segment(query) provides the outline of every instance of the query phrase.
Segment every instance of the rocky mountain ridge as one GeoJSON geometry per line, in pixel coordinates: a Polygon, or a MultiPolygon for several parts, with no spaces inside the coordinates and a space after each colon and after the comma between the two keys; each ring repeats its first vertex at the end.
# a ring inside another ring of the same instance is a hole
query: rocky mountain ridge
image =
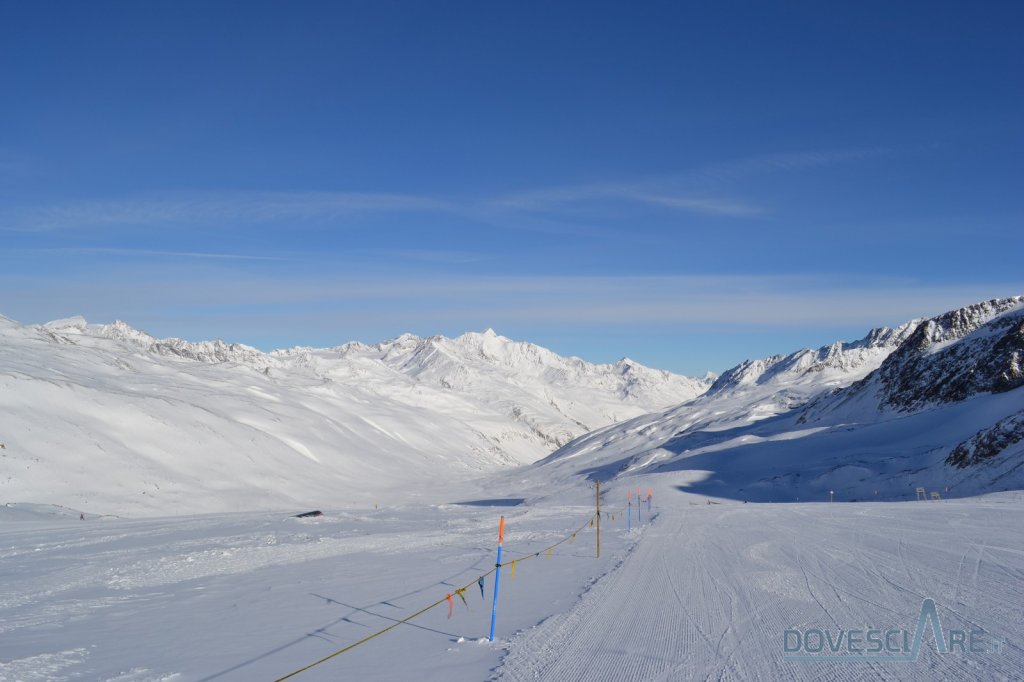
{"type": "Polygon", "coordinates": [[[545,476],[582,475],[604,479],[644,472],[691,472],[694,488],[708,494],[765,501],[816,498],[833,489],[847,498],[914,499],[914,490],[922,485],[954,494],[971,494],[1024,487],[1024,377],[1020,371],[1024,354],[1024,296],[984,301],[892,330],[878,329],[859,341],[746,362],[724,373],[707,393],[683,405],[593,432],[563,447],[536,466],[545,476]]]}

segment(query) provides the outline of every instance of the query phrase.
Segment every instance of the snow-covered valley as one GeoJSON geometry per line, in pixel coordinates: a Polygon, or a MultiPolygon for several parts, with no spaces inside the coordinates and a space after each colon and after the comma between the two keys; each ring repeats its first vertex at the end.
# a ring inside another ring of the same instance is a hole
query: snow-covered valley
{"type": "Polygon", "coordinates": [[[592,429],[688,400],[704,391],[711,382],[651,369],[625,359],[614,365],[596,365],[487,332],[470,333],[456,339],[405,336],[373,346],[355,343],[331,349],[299,348],[268,353],[237,344],[155,339],[124,324],[90,325],[78,317],[31,328],[0,317],[0,500],[57,503],[94,513],[132,516],[298,508],[380,502],[382,497],[415,497],[422,491],[499,468],[529,463],[592,429]]]}
{"type": "Polygon", "coordinates": [[[0,516],[0,680],[118,680],[123,681],[276,680],[394,625],[389,631],[296,675],[294,679],[444,680],[1021,679],[1024,661],[1020,606],[1024,601],[1024,373],[1024,297],[995,300],[825,347],[741,363],[710,384],[625,363],[594,366],[490,333],[265,353],[229,344],[158,341],[124,326],[98,327],[74,319],[34,329],[3,320],[0,377],[4,436],[0,516]],[[487,641],[499,516],[507,520],[495,642],[487,641]],[[601,557],[596,558],[595,481],[601,482],[601,557]],[[872,652],[866,633],[899,633],[872,652]],[[324,516],[298,519],[292,514],[315,508],[324,516]],[[436,602],[408,623],[397,623],[436,602]]]}

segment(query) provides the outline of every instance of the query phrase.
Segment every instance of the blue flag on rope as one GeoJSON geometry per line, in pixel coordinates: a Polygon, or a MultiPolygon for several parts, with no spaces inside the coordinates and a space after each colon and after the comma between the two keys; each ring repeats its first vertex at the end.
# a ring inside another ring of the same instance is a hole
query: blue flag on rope
{"type": "Polygon", "coordinates": [[[484,599],[484,577],[480,576],[477,582],[478,585],[480,589],[482,599],[483,597],[484,599]]]}

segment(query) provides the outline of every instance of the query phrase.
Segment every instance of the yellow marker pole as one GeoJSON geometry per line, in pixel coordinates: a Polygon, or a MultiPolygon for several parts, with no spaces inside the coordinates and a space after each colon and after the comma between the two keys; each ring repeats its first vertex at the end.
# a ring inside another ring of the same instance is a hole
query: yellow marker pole
{"type": "Polygon", "coordinates": [[[596,480],[596,506],[597,510],[596,517],[596,558],[600,559],[600,525],[601,521],[600,506],[600,482],[596,480]]]}

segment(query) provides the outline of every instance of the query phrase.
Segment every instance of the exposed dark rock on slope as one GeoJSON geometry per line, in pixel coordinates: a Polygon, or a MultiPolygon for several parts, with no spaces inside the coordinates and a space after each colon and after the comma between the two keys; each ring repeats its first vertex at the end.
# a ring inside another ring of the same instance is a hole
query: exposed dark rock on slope
{"type": "Polygon", "coordinates": [[[989,428],[983,429],[968,440],[957,445],[946,459],[946,463],[961,469],[979,464],[996,457],[1005,452],[1010,448],[1024,440],[1024,410],[1001,420],[989,428]]]}
{"type": "Polygon", "coordinates": [[[883,406],[907,413],[930,404],[958,402],[980,393],[1002,393],[1024,385],[1024,297],[1010,297],[972,305],[923,322],[905,342],[883,362],[878,371],[883,406]]]}

